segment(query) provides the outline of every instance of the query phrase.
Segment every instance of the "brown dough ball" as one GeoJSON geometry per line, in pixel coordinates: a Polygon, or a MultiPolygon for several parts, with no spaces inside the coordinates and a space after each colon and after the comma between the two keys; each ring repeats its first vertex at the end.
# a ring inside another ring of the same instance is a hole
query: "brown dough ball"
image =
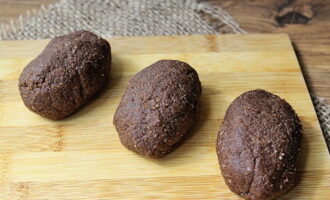
{"type": "Polygon", "coordinates": [[[30,62],[24,69],[19,78],[19,90],[24,103],[30,110],[48,119],[58,120],[66,117],[74,113],[85,104],[106,84],[109,74],[111,59],[111,52],[109,43],[105,40],[88,31],[78,31],[65,35],[52,39],[39,56],[30,62]]]}
{"type": "Polygon", "coordinates": [[[197,112],[198,100],[201,94],[201,84],[195,70],[186,63],[174,60],[161,60],[144,69],[135,75],[130,81],[118,107],[114,117],[114,124],[117,130],[122,144],[129,149],[147,157],[155,158],[159,158],[164,156],[172,150],[174,146],[187,134],[195,121],[197,112]]]}
{"type": "Polygon", "coordinates": [[[216,147],[222,174],[228,187],[234,192],[244,198],[254,200],[269,199],[273,199],[291,189],[294,184],[294,180],[296,172],[296,163],[298,154],[300,150],[302,135],[302,129],[300,121],[293,109],[286,101],[275,95],[263,90],[253,90],[244,93],[235,99],[228,108],[223,123],[219,132],[216,147]]]}

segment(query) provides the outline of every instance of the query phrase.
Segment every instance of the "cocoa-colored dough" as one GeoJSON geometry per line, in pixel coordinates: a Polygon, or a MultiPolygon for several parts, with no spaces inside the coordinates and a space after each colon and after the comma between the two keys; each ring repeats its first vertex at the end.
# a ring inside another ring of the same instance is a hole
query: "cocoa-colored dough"
{"type": "Polygon", "coordinates": [[[186,63],[174,60],[161,60],[144,69],[131,78],[115,114],[113,121],[119,135],[120,140],[123,145],[129,149],[147,157],[154,158],[159,158],[164,156],[171,151],[176,144],[188,133],[196,118],[198,100],[201,94],[201,85],[196,71],[186,63]]]}
{"type": "Polygon", "coordinates": [[[232,102],[227,111],[222,125],[219,132],[216,145],[221,171],[226,183],[231,190],[245,199],[257,200],[266,199],[274,199],[292,188],[295,178],[297,157],[300,150],[302,135],[302,129],[300,121],[293,109],[286,101],[275,95],[263,90],[253,90],[244,93],[238,97],[232,102]]]}
{"type": "Polygon", "coordinates": [[[86,31],[78,31],[65,35],[52,39],[39,56],[34,59],[25,67],[20,76],[19,81],[19,90],[24,103],[30,110],[48,119],[57,120],[64,118],[72,114],[85,104],[106,84],[109,74],[111,59],[111,51],[109,43],[105,40],[90,32],[86,31]]]}

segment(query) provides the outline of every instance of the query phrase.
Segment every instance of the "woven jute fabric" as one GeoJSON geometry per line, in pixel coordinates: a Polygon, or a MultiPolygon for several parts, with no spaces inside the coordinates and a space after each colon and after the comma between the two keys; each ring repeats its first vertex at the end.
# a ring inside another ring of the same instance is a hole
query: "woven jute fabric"
{"type": "Polygon", "coordinates": [[[233,33],[240,33],[244,32],[233,19],[228,14],[205,3],[198,3],[193,0],[115,0],[108,1],[102,0],[62,0],[57,3],[46,7],[41,7],[41,9],[28,14],[0,27],[0,38],[4,40],[25,39],[32,39],[51,38],[57,35],[70,32],[79,29],[84,29],[92,31],[103,37],[118,36],[174,35],[203,34],[214,34],[219,33],[210,24],[205,22],[201,17],[200,12],[217,19],[223,26],[223,30],[233,33]]]}
{"type": "Polygon", "coordinates": [[[324,99],[319,97],[312,96],[313,103],[322,129],[324,136],[325,137],[329,152],[330,152],[330,105],[326,103],[324,99]]]}
{"type": "MultiPolygon", "coordinates": [[[[172,35],[211,34],[231,33],[240,34],[246,33],[230,15],[219,7],[214,7],[205,2],[199,2],[196,0],[60,0],[59,2],[28,13],[9,23],[0,25],[0,40],[41,39],[50,38],[77,30],[83,29],[92,31],[103,37],[121,36],[172,35]]],[[[328,147],[330,147],[330,106],[325,103],[322,98],[312,97],[313,101],[325,137],[327,141],[328,147]]]]}

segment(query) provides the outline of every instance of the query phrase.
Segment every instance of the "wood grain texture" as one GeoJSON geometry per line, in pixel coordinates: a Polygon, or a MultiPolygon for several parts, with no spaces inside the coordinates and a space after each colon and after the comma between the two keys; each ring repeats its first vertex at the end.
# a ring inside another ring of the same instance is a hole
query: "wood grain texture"
{"type": "Polygon", "coordinates": [[[17,79],[23,67],[41,51],[48,41],[0,41],[0,199],[130,199],[240,199],[228,190],[221,176],[215,150],[215,139],[226,109],[232,100],[243,92],[257,88],[265,89],[286,99],[294,108],[303,122],[304,136],[296,187],[281,199],[328,199],[330,192],[330,160],[322,134],[298,63],[288,36],[284,34],[273,34],[258,35],[188,36],[181,36],[114,38],[109,39],[113,52],[113,64],[110,76],[111,80],[103,92],[87,106],[72,116],[62,121],[52,121],[42,118],[25,108],[19,95],[17,79]],[[199,120],[194,126],[191,136],[173,152],[163,159],[156,160],[146,159],[124,148],[120,143],[112,121],[114,113],[128,81],[135,73],[159,59],[178,59],[187,62],[195,68],[199,74],[202,84],[201,111],[199,120]]]}
{"type": "Polygon", "coordinates": [[[225,10],[236,19],[242,28],[250,33],[288,33],[294,45],[297,54],[310,91],[314,96],[324,97],[328,104],[330,104],[330,38],[329,34],[330,30],[330,1],[326,0],[248,0],[244,1],[238,0],[202,0],[207,1],[213,5],[218,6],[225,10]]]}

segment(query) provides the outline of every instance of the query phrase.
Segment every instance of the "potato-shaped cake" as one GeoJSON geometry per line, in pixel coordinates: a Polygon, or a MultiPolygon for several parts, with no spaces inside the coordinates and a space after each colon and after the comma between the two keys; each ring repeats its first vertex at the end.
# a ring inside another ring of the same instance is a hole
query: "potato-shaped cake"
{"type": "Polygon", "coordinates": [[[144,69],[131,78],[115,114],[113,121],[119,135],[120,140],[123,145],[129,149],[147,157],[154,158],[159,158],[164,156],[171,151],[176,144],[188,133],[196,118],[198,102],[201,92],[201,84],[199,80],[198,75],[194,69],[186,63],[174,60],[161,60],[144,69]]]}
{"type": "Polygon", "coordinates": [[[111,52],[109,43],[105,40],[90,32],[86,31],[78,31],[65,35],[52,39],[39,56],[38,56],[27,65],[22,72],[19,79],[19,90],[24,103],[30,110],[48,119],[58,120],[66,117],[72,114],[81,107],[106,84],[109,74],[111,59],[111,52]]]}
{"type": "Polygon", "coordinates": [[[302,129],[300,121],[292,108],[286,101],[275,95],[263,90],[253,90],[244,93],[238,97],[232,102],[227,111],[222,125],[218,134],[217,143],[217,150],[221,171],[226,183],[231,190],[245,199],[258,200],[275,198],[289,190],[293,185],[296,172],[296,163],[298,154],[300,150],[302,135],[302,129]]]}

